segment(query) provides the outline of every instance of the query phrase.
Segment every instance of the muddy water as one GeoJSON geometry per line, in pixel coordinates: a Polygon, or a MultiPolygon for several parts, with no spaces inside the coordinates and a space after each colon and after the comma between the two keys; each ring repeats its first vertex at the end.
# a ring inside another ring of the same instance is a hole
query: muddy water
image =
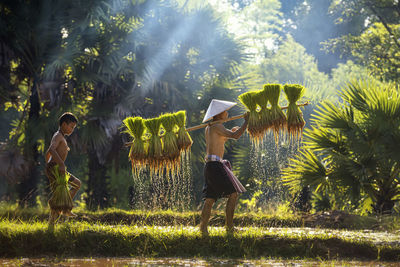
{"type": "Polygon", "coordinates": [[[207,266],[289,266],[293,267],[308,266],[349,266],[353,267],[362,266],[389,266],[391,267],[400,266],[400,262],[376,262],[372,261],[368,262],[356,261],[315,261],[293,260],[252,260],[230,259],[207,259],[193,258],[189,259],[175,258],[98,258],[76,259],[67,259],[45,258],[38,259],[28,258],[23,258],[19,259],[0,259],[0,266],[44,267],[51,266],[63,267],[66,266],[70,267],[75,266],[93,267],[124,266],[207,266]]]}

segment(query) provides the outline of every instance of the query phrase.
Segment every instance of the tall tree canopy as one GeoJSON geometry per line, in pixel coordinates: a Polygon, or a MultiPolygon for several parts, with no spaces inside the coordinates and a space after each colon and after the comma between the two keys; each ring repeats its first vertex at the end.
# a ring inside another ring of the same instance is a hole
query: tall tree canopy
{"type": "Polygon", "coordinates": [[[361,65],[367,66],[371,70],[373,74],[387,80],[399,81],[400,77],[399,73],[400,67],[399,57],[400,49],[400,3],[396,0],[381,0],[377,1],[367,0],[356,1],[352,0],[346,0],[339,3],[334,2],[331,7],[332,12],[339,14],[341,21],[346,22],[350,20],[355,15],[360,15],[364,17],[364,22],[363,27],[360,32],[356,33],[351,32],[342,36],[326,42],[326,49],[339,52],[345,56],[351,56],[361,65]]]}

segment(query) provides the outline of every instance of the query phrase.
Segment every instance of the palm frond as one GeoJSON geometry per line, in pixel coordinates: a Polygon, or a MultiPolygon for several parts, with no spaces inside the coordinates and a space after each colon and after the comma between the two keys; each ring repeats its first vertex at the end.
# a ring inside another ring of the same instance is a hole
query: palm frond
{"type": "Polygon", "coordinates": [[[338,131],[333,129],[325,128],[319,128],[313,127],[306,130],[304,135],[305,139],[304,143],[310,148],[318,152],[322,151],[326,153],[326,152],[333,151],[344,154],[349,153],[346,146],[345,137],[338,131]]]}
{"type": "Polygon", "coordinates": [[[302,187],[308,185],[312,187],[317,191],[328,188],[328,171],[324,163],[320,161],[316,155],[312,152],[308,150],[304,149],[298,155],[293,158],[289,160],[289,164],[282,172],[282,177],[284,184],[288,186],[292,192],[296,192],[302,187]]]}
{"type": "Polygon", "coordinates": [[[347,83],[345,89],[339,94],[345,102],[352,106],[358,110],[362,111],[366,111],[368,108],[366,92],[365,88],[369,88],[368,86],[368,82],[364,81],[359,82],[355,81],[354,81],[347,83]]]}
{"type": "Polygon", "coordinates": [[[351,125],[354,120],[354,113],[352,107],[348,107],[340,106],[330,101],[326,101],[321,104],[316,112],[313,116],[312,121],[318,124],[323,127],[336,129],[345,131],[351,129],[351,125]]]}

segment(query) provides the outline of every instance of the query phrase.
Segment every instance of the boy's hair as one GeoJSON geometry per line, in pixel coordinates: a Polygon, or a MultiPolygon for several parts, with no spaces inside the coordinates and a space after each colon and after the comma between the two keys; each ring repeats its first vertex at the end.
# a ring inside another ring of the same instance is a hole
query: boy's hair
{"type": "Polygon", "coordinates": [[[61,126],[63,122],[66,122],[68,124],[72,122],[74,123],[78,123],[78,119],[70,112],[66,112],[60,116],[59,121],[59,125],[61,126]]]}

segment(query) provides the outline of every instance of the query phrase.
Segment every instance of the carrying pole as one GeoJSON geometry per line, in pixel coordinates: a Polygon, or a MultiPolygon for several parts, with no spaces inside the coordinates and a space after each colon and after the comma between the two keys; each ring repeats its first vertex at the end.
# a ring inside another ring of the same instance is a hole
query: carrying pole
{"type": "MultiPolygon", "coordinates": [[[[228,118],[222,120],[214,121],[207,123],[194,126],[186,129],[188,132],[196,130],[219,123],[223,123],[234,120],[242,118],[247,114],[245,113],[240,115],[239,115],[228,118]]],[[[299,107],[305,106],[309,105],[309,101],[305,103],[296,105],[299,107]]],[[[125,143],[125,146],[129,146],[132,145],[133,142],[129,142],[125,143]]],[[[289,108],[287,107],[289,106],[285,106],[280,108],[283,110],[289,108]]]]}
{"type": "MultiPolygon", "coordinates": [[[[210,122],[208,123],[202,124],[185,129],[188,131],[192,131],[203,128],[207,126],[210,126],[219,123],[225,123],[225,122],[234,120],[242,118],[246,115],[246,114],[247,113],[231,117],[226,119],[215,121],[210,122]]],[[[309,102],[307,102],[305,103],[296,105],[299,106],[305,106],[309,104],[309,102]]],[[[283,106],[285,107],[281,107],[281,109],[286,109],[289,107],[287,106],[283,106]]]]}

